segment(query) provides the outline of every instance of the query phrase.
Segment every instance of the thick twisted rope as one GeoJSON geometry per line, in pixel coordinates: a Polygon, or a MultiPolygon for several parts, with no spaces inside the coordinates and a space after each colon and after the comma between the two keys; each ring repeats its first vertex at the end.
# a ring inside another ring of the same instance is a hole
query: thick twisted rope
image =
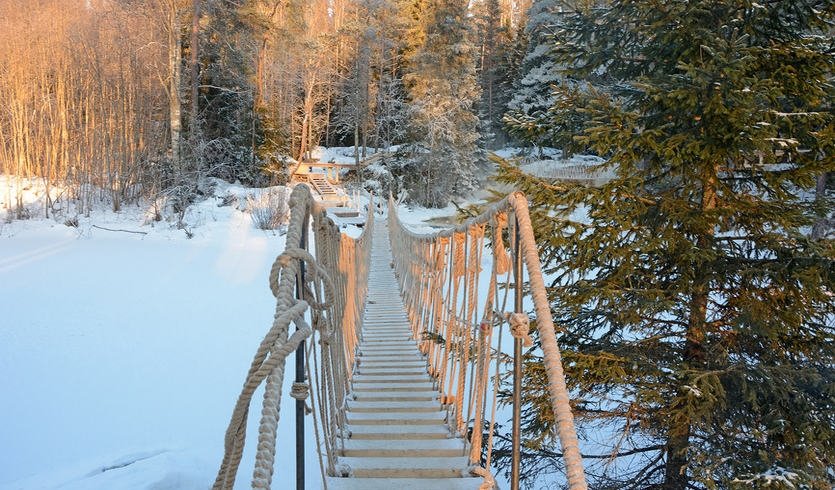
{"type": "Polygon", "coordinates": [[[480,476],[484,479],[482,483],[479,487],[479,490],[494,490],[498,487],[493,476],[487,468],[475,465],[474,465],[469,468],[469,473],[474,476],[480,476]]]}
{"type": "MultiPolygon", "coordinates": [[[[274,260],[269,277],[270,287],[276,299],[276,308],[272,326],[259,345],[249,370],[226,432],[224,456],[213,489],[229,489],[233,487],[243,451],[249,409],[254,392],[264,382],[265,386],[252,483],[254,489],[270,489],[276,453],[275,447],[286,358],[315,330],[319,332],[323,362],[329,362],[329,369],[338,366],[335,373],[330,369],[322,370],[332,375],[319,379],[309,379],[309,383],[293,383],[290,396],[303,401],[314,388],[320,396],[325,391],[331,399],[335,392],[346,393],[347,382],[333,377],[347,378],[344,373],[353,369],[353,353],[345,351],[346,336],[355,336],[359,328],[359,311],[365,296],[373,217],[372,213],[361,236],[357,241],[342,235],[336,226],[315,203],[307,185],[297,185],[289,199],[290,217],[286,239],[286,249],[274,260]],[[302,236],[312,215],[316,247],[315,256],[300,246],[302,236]],[[347,257],[339,252],[360,250],[360,257],[347,257]],[[351,261],[364,263],[353,266],[350,273],[343,269],[344,264],[351,261]],[[304,320],[307,310],[311,309],[312,327],[304,320]],[[292,322],[298,329],[290,336],[288,329],[292,322]],[[303,299],[296,299],[296,288],[302,291],[303,299]],[[305,263],[305,274],[302,281],[301,263],[305,263]],[[344,247],[344,242],[351,242],[351,247],[344,247]]],[[[340,428],[328,425],[325,433],[329,468],[334,467],[331,458],[335,434],[340,428]]],[[[344,408],[344,403],[319,404],[320,411],[330,412],[316,414],[323,419],[335,419],[333,412],[344,408]]],[[[356,340],[347,340],[353,346],[356,340]]]]}
{"type": "Polygon", "coordinates": [[[494,252],[496,268],[496,273],[501,275],[507,273],[510,268],[510,259],[504,244],[503,231],[507,226],[507,212],[497,212],[494,218],[495,222],[494,229],[494,252]]]}
{"type": "MultiPolygon", "coordinates": [[[[500,274],[510,271],[510,263],[502,232],[507,229],[513,245],[513,237],[518,235],[520,250],[512,250],[513,254],[521,258],[527,272],[548,381],[548,391],[558,428],[558,435],[562,446],[570,490],[583,490],[587,488],[557,340],[526,200],[524,194],[516,192],[490,207],[481,214],[457,226],[430,234],[417,234],[400,225],[393,200],[389,201],[390,236],[396,269],[416,338],[424,331],[444,338],[445,349],[431,341],[423,350],[429,355],[430,373],[439,379],[443,391],[445,384],[447,362],[456,370],[458,359],[468,357],[462,350],[472,337],[471,329],[477,328],[466,313],[466,324],[450,331],[443,328],[460,322],[456,316],[458,296],[457,277],[467,274],[466,249],[463,239],[475,229],[490,224],[493,231],[493,270],[500,274]],[[447,257],[452,263],[448,278],[443,278],[447,257]],[[423,270],[416,269],[415,264],[424,264],[423,270]],[[454,340],[449,333],[459,334],[454,340]]],[[[529,319],[525,313],[511,313],[507,318],[513,335],[530,346],[529,319]]],[[[472,395],[465,394],[459,384],[456,394],[444,393],[452,400],[465,396],[481,398],[480,388],[473,389],[472,395]]],[[[483,386],[482,367],[476,367],[478,383],[483,386]]],[[[461,416],[460,400],[456,400],[457,417],[461,416]]],[[[496,285],[491,279],[489,295],[493,295],[496,285]]],[[[479,425],[485,413],[476,413],[479,425]]],[[[477,410],[484,411],[485,404],[477,403],[477,410]]],[[[489,355],[485,348],[479,356],[489,355]]],[[[492,484],[485,475],[485,484],[492,484]]],[[[482,430],[480,425],[472,430],[482,430]]]]}

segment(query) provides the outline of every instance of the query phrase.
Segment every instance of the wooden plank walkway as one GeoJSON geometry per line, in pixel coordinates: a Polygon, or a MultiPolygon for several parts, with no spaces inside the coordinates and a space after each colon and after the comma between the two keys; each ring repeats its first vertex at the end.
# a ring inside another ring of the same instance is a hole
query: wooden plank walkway
{"type": "Polygon", "coordinates": [[[408,321],[393,270],[386,221],[380,220],[376,223],[373,237],[368,292],[358,364],[352,383],[354,399],[349,402],[347,415],[350,436],[338,458],[338,466],[349,469],[350,478],[328,477],[327,488],[333,490],[397,490],[430,489],[471,490],[479,488],[482,479],[462,474],[467,465],[464,440],[451,436],[433,381],[427,372],[427,363],[411,336],[408,321]]]}

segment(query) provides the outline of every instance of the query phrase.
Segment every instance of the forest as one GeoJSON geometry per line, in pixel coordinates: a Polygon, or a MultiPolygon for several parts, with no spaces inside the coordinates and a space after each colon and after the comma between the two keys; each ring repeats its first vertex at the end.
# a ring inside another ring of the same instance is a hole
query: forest
{"type": "MultiPolygon", "coordinates": [[[[201,194],[209,176],[254,187],[286,184],[290,167],[318,146],[354,147],[357,185],[374,181],[374,192],[404,194],[413,203],[437,209],[495,182],[524,191],[529,198],[565,367],[591,489],[831,489],[835,483],[835,205],[835,3],[831,0],[234,0],[1,0],[0,17],[0,174],[44,182],[48,196],[41,210],[28,209],[17,186],[9,186],[5,220],[55,215],[69,203],[81,214],[106,201],[113,210],[141,201],[155,203],[162,215],[180,216],[201,194]],[[490,152],[511,145],[535,160],[543,147],[600,157],[611,178],[599,186],[537,177],[490,152]],[[359,170],[359,162],[374,153],[383,155],[373,175],[359,170]]],[[[535,489],[540,477],[563,471],[537,342],[526,353],[522,484],[535,489]]],[[[500,428],[494,462],[500,472],[510,466],[507,428],[500,428]]]]}
{"type": "MultiPolygon", "coordinates": [[[[502,98],[524,51],[523,20],[528,7],[525,3],[489,0],[468,6],[459,2],[440,3],[437,11],[429,1],[356,0],[287,0],[234,2],[226,0],[10,0],[0,3],[0,35],[5,48],[0,55],[0,104],[8,109],[0,117],[0,172],[25,178],[40,177],[49,188],[60,184],[83,212],[90,208],[95,192],[105,193],[115,209],[140,197],[166,199],[175,209],[191,201],[202,177],[210,176],[257,185],[285,182],[289,162],[303,159],[314,146],[355,146],[357,162],[371,149],[389,149],[392,145],[415,144],[400,166],[419,165],[435,175],[417,199],[429,205],[445,205],[449,195],[472,189],[476,162],[485,160],[476,148],[498,144],[503,138],[501,119],[508,102],[502,98]],[[440,179],[450,156],[458,169],[458,179],[440,179]]],[[[10,212],[21,218],[25,212],[22,204],[10,212]]],[[[51,201],[41,212],[50,214],[51,201]]]]}

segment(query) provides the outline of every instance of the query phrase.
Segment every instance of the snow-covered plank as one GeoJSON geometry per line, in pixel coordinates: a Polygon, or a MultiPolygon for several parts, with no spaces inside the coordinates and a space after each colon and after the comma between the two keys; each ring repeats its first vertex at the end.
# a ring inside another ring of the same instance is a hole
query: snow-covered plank
{"type": "Polygon", "coordinates": [[[423,439],[445,439],[450,437],[450,430],[440,421],[435,424],[422,424],[402,425],[398,424],[380,425],[348,425],[347,427],[352,439],[410,439],[414,440],[423,439]]]}
{"type": "Polygon", "coordinates": [[[478,490],[483,480],[480,478],[457,478],[443,479],[421,478],[345,478],[328,477],[327,482],[329,490],[422,490],[431,489],[456,490],[478,490]]]}
{"type": "Polygon", "coordinates": [[[348,402],[348,409],[354,412],[378,412],[390,410],[405,412],[433,412],[440,409],[440,405],[438,401],[429,400],[427,401],[372,401],[358,400],[348,402]]]}
{"type": "Polygon", "coordinates": [[[423,458],[409,457],[405,458],[391,457],[340,457],[339,462],[340,466],[345,466],[350,469],[350,473],[356,477],[393,478],[460,478],[467,465],[467,457],[429,457],[423,458]]]}
{"type": "Polygon", "coordinates": [[[463,441],[457,439],[415,440],[396,439],[388,440],[377,439],[373,440],[361,440],[349,439],[344,442],[342,454],[347,457],[396,457],[409,458],[442,457],[453,457],[466,455],[463,441]]]}
{"type": "Polygon", "coordinates": [[[355,375],[360,374],[364,376],[391,376],[404,375],[408,376],[427,375],[427,370],[419,367],[405,368],[390,368],[387,367],[383,368],[366,368],[355,370],[355,375]]]}
{"type": "Polygon", "coordinates": [[[397,412],[391,411],[374,413],[348,412],[347,419],[349,424],[364,425],[374,424],[385,425],[429,425],[436,424],[445,420],[446,413],[439,410],[436,412],[397,412]]]}

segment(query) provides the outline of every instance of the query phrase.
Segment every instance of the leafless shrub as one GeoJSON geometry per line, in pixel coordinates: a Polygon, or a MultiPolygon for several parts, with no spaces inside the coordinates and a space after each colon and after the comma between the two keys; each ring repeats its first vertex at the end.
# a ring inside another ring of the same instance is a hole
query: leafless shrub
{"type": "Polygon", "coordinates": [[[260,229],[265,230],[274,230],[286,223],[289,218],[288,195],[287,187],[275,187],[263,190],[258,196],[252,195],[247,196],[247,207],[251,215],[253,223],[260,229]]]}
{"type": "Polygon", "coordinates": [[[228,193],[222,197],[221,201],[218,205],[218,207],[221,207],[230,206],[236,203],[237,201],[237,196],[231,193],[228,193]]]}

